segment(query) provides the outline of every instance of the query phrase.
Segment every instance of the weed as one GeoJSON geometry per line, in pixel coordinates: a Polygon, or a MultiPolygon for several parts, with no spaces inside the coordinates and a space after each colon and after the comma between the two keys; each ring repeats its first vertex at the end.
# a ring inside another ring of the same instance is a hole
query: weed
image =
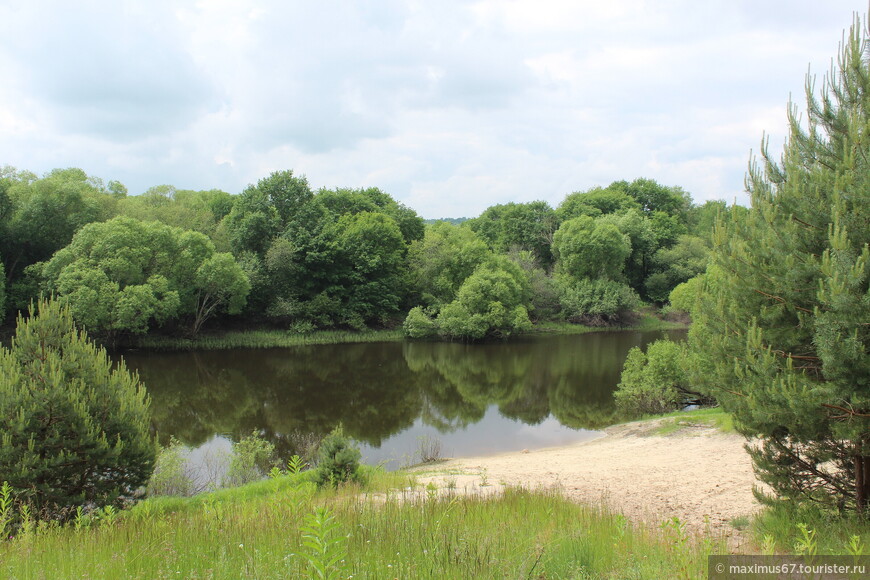
{"type": "Polygon", "coordinates": [[[305,469],[308,465],[300,456],[295,454],[291,456],[287,463],[287,470],[289,474],[294,475],[298,474],[305,469]]]}
{"type": "Polygon", "coordinates": [[[346,555],[345,544],[346,538],[340,534],[339,526],[334,517],[327,508],[320,507],[315,509],[313,513],[307,515],[301,528],[302,534],[302,544],[305,549],[304,555],[312,572],[312,577],[331,580],[341,578],[343,574],[346,555]]]}
{"type": "Polygon", "coordinates": [[[800,555],[811,556],[816,556],[818,547],[815,530],[809,529],[807,525],[803,523],[797,523],[796,526],[801,535],[795,543],[794,548],[796,553],[800,555]]]}
{"type": "Polygon", "coordinates": [[[6,480],[0,488],[0,540],[7,538],[7,531],[11,533],[11,525],[13,517],[12,508],[13,497],[12,488],[6,480]]]}
{"type": "Polygon", "coordinates": [[[418,438],[420,459],[422,463],[434,463],[440,461],[442,458],[442,444],[440,438],[424,435],[418,438]]]}

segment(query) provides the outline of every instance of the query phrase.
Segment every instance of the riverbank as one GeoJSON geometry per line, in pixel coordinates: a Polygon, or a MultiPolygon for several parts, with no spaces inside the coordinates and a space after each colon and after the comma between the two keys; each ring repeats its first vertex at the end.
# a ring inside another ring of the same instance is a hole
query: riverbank
{"type": "Polygon", "coordinates": [[[634,522],[654,526],[676,517],[692,532],[727,535],[731,549],[739,549],[745,541],[738,528],[760,509],[751,490],[756,483],[750,459],[744,448],[745,438],[735,433],[724,433],[707,422],[667,418],[630,423],[606,428],[602,437],[589,441],[552,448],[479,457],[446,460],[435,465],[419,466],[412,471],[423,485],[479,493],[496,493],[508,486],[523,486],[531,489],[554,488],[569,499],[589,505],[604,505],[634,522]]]}
{"type": "MultiPolygon", "coordinates": [[[[141,337],[136,343],[136,348],[150,350],[165,351],[218,350],[236,348],[277,348],[316,345],[386,342],[395,342],[406,340],[402,329],[330,330],[317,330],[303,333],[290,330],[252,328],[209,333],[203,333],[195,338],[154,334],[141,337]]],[[[669,330],[687,328],[686,324],[663,320],[650,313],[645,313],[629,326],[587,326],[564,322],[539,322],[529,332],[518,336],[528,336],[562,334],[568,335],[610,331],[646,331],[669,330]]]]}

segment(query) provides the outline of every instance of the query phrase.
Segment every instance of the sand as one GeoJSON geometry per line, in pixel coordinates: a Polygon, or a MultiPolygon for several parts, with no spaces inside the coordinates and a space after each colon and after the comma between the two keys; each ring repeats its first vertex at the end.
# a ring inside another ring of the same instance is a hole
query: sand
{"type": "Polygon", "coordinates": [[[533,489],[555,487],[570,499],[593,505],[604,504],[635,522],[656,526],[675,517],[685,524],[688,531],[697,533],[710,532],[727,536],[729,545],[738,548],[745,540],[732,522],[752,515],[759,507],[751,491],[756,482],[749,457],[744,448],[745,439],[737,434],[724,434],[707,425],[685,424],[677,431],[664,435],[655,434],[663,420],[655,420],[615,426],[607,429],[601,438],[560,447],[500,454],[491,456],[453,459],[416,468],[419,482],[424,486],[431,482],[441,490],[470,493],[497,493],[507,485],[518,485],[533,489]]]}

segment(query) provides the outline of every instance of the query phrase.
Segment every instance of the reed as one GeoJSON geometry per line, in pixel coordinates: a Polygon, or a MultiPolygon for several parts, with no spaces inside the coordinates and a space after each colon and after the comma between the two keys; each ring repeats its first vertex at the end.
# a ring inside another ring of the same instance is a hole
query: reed
{"type": "Polygon", "coordinates": [[[193,339],[180,337],[158,336],[154,335],[142,337],[137,344],[138,347],[153,350],[216,350],[238,348],[266,348],[332,344],[390,342],[399,341],[403,339],[401,330],[371,330],[359,332],[349,331],[319,331],[303,334],[277,330],[250,330],[229,332],[218,335],[203,335],[193,339]]]}

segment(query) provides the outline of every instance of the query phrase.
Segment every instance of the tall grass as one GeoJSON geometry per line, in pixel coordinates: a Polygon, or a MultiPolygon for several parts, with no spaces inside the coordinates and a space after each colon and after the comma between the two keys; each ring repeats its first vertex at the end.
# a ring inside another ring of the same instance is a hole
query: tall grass
{"type": "Polygon", "coordinates": [[[218,335],[202,335],[196,338],[190,338],[159,336],[144,336],[138,343],[139,347],[156,350],[215,350],[237,348],[259,348],[288,347],[327,344],[364,343],[379,342],[393,342],[402,340],[402,330],[371,330],[359,332],[349,331],[319,331],[303,334],[278,330],[250,330],[229,332],[218,335]]]}
{"type": "Polygon", "coordinates": [[[725,546],[715,540],[688,538],[678,523],[659,530],[638,529],[619,515],[570,503],[554,491],[507,490],[499,497],[409,493],[407,476],[377,472],[369,475],[369,487],[347,486],[334,490],[318,490],[305,473],[286,475],[238,488],[187,498],[150,498],[111,520],[91,518],[77,527],[53,528],[0,543],[0,576],[11,578],[67,578],[78,577],[122,578],[297,578],[301,577],[348,578],[541,578],[587,577],[598,578],[703,578],[708,553],[721,553],[725,546]]]}

